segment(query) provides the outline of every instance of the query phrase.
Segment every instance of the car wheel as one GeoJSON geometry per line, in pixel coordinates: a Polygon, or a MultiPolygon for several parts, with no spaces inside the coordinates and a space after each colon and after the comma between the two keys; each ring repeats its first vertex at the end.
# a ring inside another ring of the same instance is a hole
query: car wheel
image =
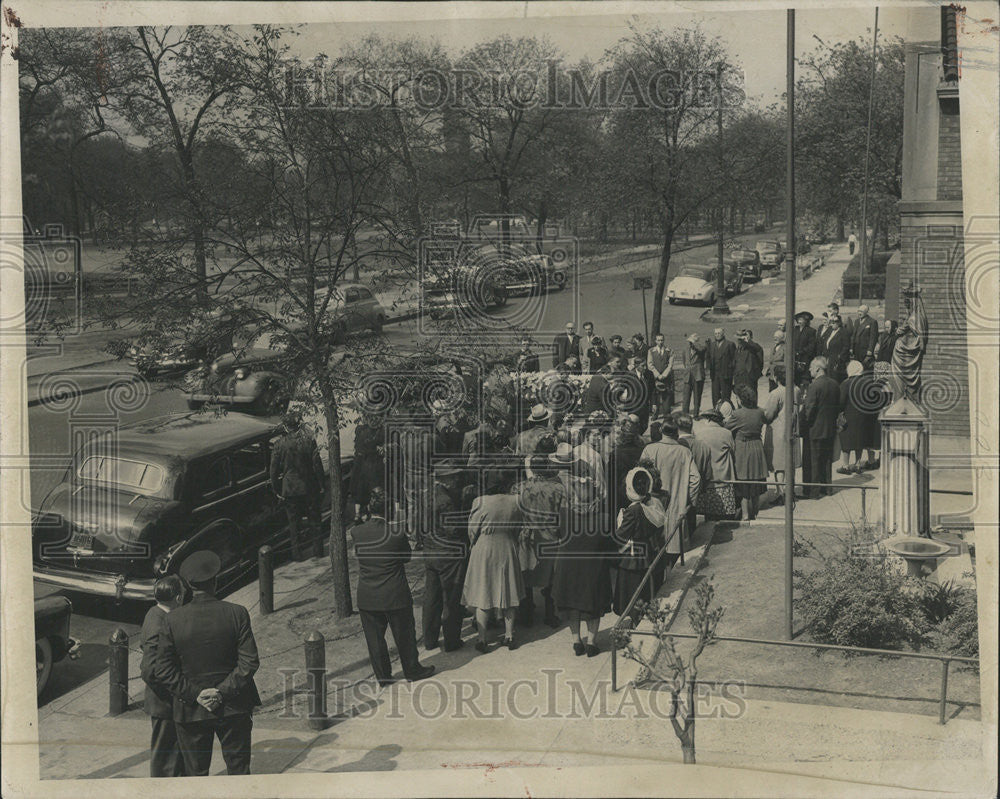
{"type": "Polygon", "coordinates": [[[201,409],[204,405],[203,401],[188,399],[186,402],[189,410],[196,411],[201,409]]]}
{"type": "Polygon", "coordinates": [[[716,296],[714,292],[712,292],[709,296],[707,301],[707,305],[710,307],[714,306],[715,302],[716,296]]]}
{"type": "Polygon", "coordinates": [[[566,285],[566,276],[564,272],[560,271],[555,271],[550,278],[551,285],[555,290],[560,291],[564,289],[566,285]]]}
{"type": "Polygon", "coordinates": [[[668,300],[669,304],[674,305],[676,304],[676,298],[672,297],[671,296],[668,300]]]}
{"type": "Polygon", "coordinates": [[[36,640],[36,681],[37,695],[41,695],[46,686],[51,674],[53,662],[53,653],[50,641],[45,638],[36,640]]]}

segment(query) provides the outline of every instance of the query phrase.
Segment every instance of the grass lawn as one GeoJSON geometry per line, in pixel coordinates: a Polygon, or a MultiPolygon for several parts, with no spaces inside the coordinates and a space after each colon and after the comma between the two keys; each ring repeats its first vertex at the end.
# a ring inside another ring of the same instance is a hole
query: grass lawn
{"type": "MultiPolygon", "coordinates": [[[[941,662],[902,658],[885,659],[874,656],[845,657],[842,653],[728,642],[718,642],[705,650],[698,662],[698,682],[742,680],[746,683],[746,697],[751,698],[935,715],[939,712],[941,662]]],[[[693,583],[714,576],[715,602],[727,608],[717,630],[717,635],[782,640],[784,633],[783,587],[784,525],[749,527],[719,524],[704,563],[693,583]]],[[[979,719],[980,689],[978,675],[953,663],[949,669],[947,718],[979,719]]],[[[810,540],[826,550],[831,535],[845,535],[843,528],[797,526],[796,536],[810,540]]],[[[688,590],[673,624],[677,632],[690,632],[686,610],[694,600],[694,591],[688,590]]],[[[801,619],[795,619],[796,640],[808,640],[801,634],[801,619]]],[[[796,558],[795,568],[805,568],[804,559],[796,558]]]]}

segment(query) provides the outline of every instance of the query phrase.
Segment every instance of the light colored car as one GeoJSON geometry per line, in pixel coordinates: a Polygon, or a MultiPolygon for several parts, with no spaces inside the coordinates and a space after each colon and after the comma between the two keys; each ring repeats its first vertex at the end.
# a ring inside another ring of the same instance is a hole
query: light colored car
{"type": "Polygon", "coordinates": [[[778,240],[761,240],[756,243],[756,251],[760,257],[760,261],[762,268],[767,268],[774,269],[780,266],[785,257],[783,248],[778,240]]]}
{"type": "MultiPolygon", "coordinates": [[[[693,265],[682,267],[681,271],[667,286],[667,296],[670,304],[681,302],[697,302],[712,305],[716,302],[717,290],[718,266],[713,265],[693,265]]],[[[742,291],[743,275],[729,267],[725,273],[725,286],[727,296],[732,296],[742,291]]]]}

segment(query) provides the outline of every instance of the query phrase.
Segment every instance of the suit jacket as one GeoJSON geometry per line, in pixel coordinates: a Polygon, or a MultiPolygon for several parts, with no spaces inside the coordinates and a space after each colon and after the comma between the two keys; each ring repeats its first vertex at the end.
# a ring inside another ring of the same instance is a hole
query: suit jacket
{"type": "Polygon", "coordinates": [[[516,359],[516,367],[517,371],[527,373],[540,371],[539,357],[533,353],[526,353],[518,352],[516,359]]]}
{"type": "Polygon", "coordinates": [[[553,368],[554,368],[565,362],[570,355],[580,357],[581,353],[580,342],[580,337],[574,334],[571,340],[565,332],[555,336],[553,340],[553,368]]]}
{"type": "MultiPolygon", "coordinates": [[[[649,444],[642,451],[640,460],[648,458],[652,460],[660,474],[662,489],[669,494],[669,501],[666,505],[666,518],[664,524],[664,540],[671,535],[680,519],[686,514],[687,506],[695,503],[701,487],[701,475],[689,448],[674,440],[665,437],[662,441],[649,444]]],[[[680,537],[679,533],[671,538],[667,549],[667,553],[680,553],[680,537]]]]}
{"type": "Polygon", "coordinates": [[[853,358],[867,365],[874,360],[874,351],[878,338],[878,326],[876,320],[869,316],[861,320],[856,321],[850,333],[851,349],[853,358]]]}
{"type": "Polygon", "coordinates": [[[797,326],[792,332],[792,340],[794,352],[794,360],[798,363],[804,363],[808,366],[809,362],[820,353],[819,347],[818,336],[816,330],[810,327],[806,327],[800,330],[797,326]]]}
{"type": "Polygon", "coordinates": [[[727,339],[720,342],[714,339],[708,343],[707,352],[707,360],[711,378],[730,379],[734,374],[735,352],[735,344],[727,339]]]}
{"type": "Polygon", "coordinates": [[[763,351],[755,342],[749,342],[745,345],[735,347],[733,374],[735,378],[741,378],[755,387],[763,371],[763,351]]]}
{"type": "Polygon", "coordinates": [[[777,366],[784,368],[785,346],[784,342],[776,342],[772,347],[766,372],[767,375],[773,379],[774,369],[777,366]]]}
{"type": "Polygon", "coordinates": [[[325,477],[316,442],[310,433],[302,427],[297,430],[286,434],[275,445],[270,464],[270,479],[273,491],[283,497],[317,495],[322,493],[325,477]]]}
{"type": "Polygon", "coordinates": [[[174,704],[174,720],[181,723],[215,719],[225,716],[249,714],[261,702],[253,677],[259,667],[259,657],[247,609],[243,606],[219,600],[208,594],[196,592],[189,603],[172,611],[164,617],[152,676],[154,681],[167,688],[177,700],[174,704]],[[218,688],[224,703],[212,714],[197,703],[197,696],[204,688],[218,688]]]}
{"type": "Polygon", "coordinates": [[[841,329],[835,332],[831,330],[823,341],[822,352],[829,360],[829,369],[828,374],[839,381],[846,377],[847,364],[850,359],[850,350],[851,344],[848,334],[845,330],[841,329]]]}
{"type": "Polygon", "coordinates": [[[653,373],[654,380],[659,379],[664,379],[660,376],[669,377],[663,374],[672,368],[672,351],[665,345],[662,351],[657,351],[656,347],[650,348],[647,354],[647,366],[653,373]]]}
{"type": "Polygon", "coordinates": [[[592,337],[585,334],[579,339],[579,352],[582,370],[585,371],[592,371],[592,367],[590,361],[590,355],[593,344],[593,340],[596,336],[592,337]]]}
{"type": "Polygon", "coordinates": [[[412,597],[406,576],[405,564],[410,561],[412,552],[405,534],[395,525],[388,525],[385,518],[374,516],[368,521],[355,527],[351,530],[358,562],[357,604],[358,610],[373,611],[389,611],[412,607],[412,597]]]}
{"type": "Polygon", "coordinates": [[[584,393],[581,403],[581,414],[588,415],[595,411],[602,410],[610,413],[612,409],[605,407],[605,399],[608,390],[609,382],[605,376],[601,374],[596,374],[591,377],[587,388],[584,393]]]}
{"type": "Polygon", "coordinates": [[[634,388],[639,391],[638,396],[640,407],[637,412],[642,412],[648,409],[651,403],[655,387],[655,382],[650,371],[643,365],[638,373],[633,369],[628,370],[629,379],[637,381],[639,385],[634,388]]]}
{"type": "Polygon", "coordinates": [[[812,380],[807,390],[802,410],[802,438],[807,437],[811,440],[832,439],[837,433],[837,418],[841,410],[839,383],[827,375],[822,375],[812,380]]]}
{"type": "Polygon", "coordinates": [[[701,381],[705,380],[706,366],[707,345],[703,343],[694,345],[687,341],[682,353],[682,362],[688,376],[696,381],[701,381]]]}
{"type": "Polygon", "coordinates": [[[173,695],[162,686],[151,682],[161,627],[167,612],[155,604],[146,614],[141,628],[141,643],[142,657],[140,665],[140,674],[146,684],[144,702],[144,708],[147,714],[154,718],[173,719],[173,695]]]}
{"type": "Polygon", "coordinates": [[[698,470],[703,485],[714,480],[713,455],[711,447],[691,434],[682,434],[678,439],[680,443],[691,451],[692,457],[698,470]]]}

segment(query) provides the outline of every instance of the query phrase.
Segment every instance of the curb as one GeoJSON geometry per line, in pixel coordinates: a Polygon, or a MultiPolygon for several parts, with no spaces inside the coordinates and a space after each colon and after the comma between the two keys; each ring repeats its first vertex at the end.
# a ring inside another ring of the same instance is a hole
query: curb
{"type": "MultiPolygon", "coordinates": [[[[64,393],[58,396],[39,396],[28,400],[27,407],[45,406],[93,393],[105,390],[112,384],[128,384],[136,382],[140,376],[136,375],[123,374],[121,378],[114,381],[69,392],[64,393]]],[[[59,372],[47,373],[50,374],[59,374],[59,372]]]]}

